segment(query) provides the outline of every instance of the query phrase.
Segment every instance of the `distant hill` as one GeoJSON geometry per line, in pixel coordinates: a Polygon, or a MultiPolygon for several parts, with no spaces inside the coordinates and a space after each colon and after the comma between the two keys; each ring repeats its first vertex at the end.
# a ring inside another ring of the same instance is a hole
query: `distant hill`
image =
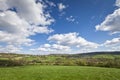
{"type": "Polygon", "coordinates": [[[74,54],[68,56],[75,57],[83,57],[90,56],[103,55],[120,55],[120,51],[116,51],[112,52],[96,52],[84,53],[74,54]]]}
{"type": "Polygon", "coordinates": [[[110,56],[114,57],[118,55],[120,56],[120,51],[115,51],[113,52],[93,52],[85,53],[71,54],[51,54],[48,56],[61,56],[68,57],[72,58],[70,57],[75,58],[88,58],[98,56],[102,56],[100,55],[105,56],[110,56]]]}
{"type": "Polygon", "coordinates": [[[96,52],[84,53],[80,55],[91,55],[104,54],[109,54],[120,55],[120,51],[116,51],[112,52],[96,52]]]}
{"type": "Polygon", "coordinates": [[[11,58],[20,57],[24,57],[25,58],[29,56],[30,57],[35,57],[33,58],[41,57],[45,57],[43,56],[48,57],[53,57],[58,58],[56,57],[70,58],[110,58],[108,59],[120,58],[120,51],[115,51],[113,52],[93,52],[85,53],[71,54],[57,54],[43,55],[37,55],[23,54],[9,53],[0,53],[0,58],[11,58]]]}
{"type": "MultiPolygon", "coordinates": [[[[77,53],[77,54],[57,54],[57,53],[56,54],[50,54],[48,56],[50,55],[50,56],[53,55],[53,56],[68,56],[69,55],[69,56],[82,56],[83,57],[83,56],[105,55],[105,54],[109,54],[109,55],[120,55],[120,51],[113,51],[113,52],[108,52],[106,51],[106,52],[104,51],[104,52],[88,52],[88,53],[77,53]]],[[[20,55],[20,56],[24,56],[24,55],[32,55],[32,54],[18,54],[18,53],[0,53],[0,55],[20,55]]],[[[37,56],[42,56],[42,55],[37,55],[37,56]]],[[[35,56],[35,55],[34,56],[35,56]]],[[[43,56],[44,56],[44,55],[43,56]]]]}

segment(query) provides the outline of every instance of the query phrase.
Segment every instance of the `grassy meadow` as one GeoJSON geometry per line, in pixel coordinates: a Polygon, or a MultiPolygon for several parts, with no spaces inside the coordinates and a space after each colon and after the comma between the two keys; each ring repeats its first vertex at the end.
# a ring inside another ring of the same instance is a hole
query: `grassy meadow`
{"type": "Polygon", "coordinates": [[[84,54],[66,55],[67,54],[62,55],[58,54],[59,55],[30,55],[16,54],[12,54],[0,53],[0,80],[120,80],[120,55],[119,53],[115,54],[100,54],[92,54],[94,53],[88,54],[84,54]]]}
{"type": "Polygon", "coordinates": [[[110,68],[105,68],[95,67],[91,67],[75,66],[47,66],[31,65],[33,66],[28,66],[14,67],[0,68],[0,80],[120,80],[120,69],[110,68]]]}

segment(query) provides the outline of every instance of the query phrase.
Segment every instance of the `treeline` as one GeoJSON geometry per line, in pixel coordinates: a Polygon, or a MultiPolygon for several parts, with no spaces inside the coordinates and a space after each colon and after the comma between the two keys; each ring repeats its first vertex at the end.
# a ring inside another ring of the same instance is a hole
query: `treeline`
{"type": "Polygon", "coordinates": [[[67,66],[89,66],[104,67],[119,68],[120,68],[120,59],[115,58],[117,59],[112,59],[98,58],[97,59],[93,58],[78,59],[63,59],[59,58],[53,61],[45,60],[34,60],[30,62],[27,63],[31,64],[35,64],[46,65],[52,65],[67,66]]]}
{"type": "Polygon", "coordinates": [[[120,59],[115,58],[117,59],[112,59],[98,58],[96,59],[92,58],[78,59],[71,59],[67,58],[69,59],[65,58],[67,59],[60,58],[56,58],[56,59],[52,61],[48,60],[30,60],[30,61],[19,59],[21,60],[0,60],[0,66],[5,67],[12,66],[16,66],[31,65],[52,65],[67,66],[89,66],[104,67],[119,68],[120,68],[120,59]]]}
{"type": "Polygon", "coordinates": [[[4,67],[15,66],[21,66],[26,65],[26,61],[20,60],[0,60],[0,67],[4,67]]]}

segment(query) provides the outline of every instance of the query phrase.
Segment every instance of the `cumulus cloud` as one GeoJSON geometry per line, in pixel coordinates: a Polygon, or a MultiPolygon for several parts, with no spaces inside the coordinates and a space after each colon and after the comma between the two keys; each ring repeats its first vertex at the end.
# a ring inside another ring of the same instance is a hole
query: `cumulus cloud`
{"type": "Polygon", "coordinates": [[[41,4],[40,2],[38,3],[35,2],[35,0],[7,0],[7,2],[6,2],[10,8],[16,7],[15,8],[17,12],[17,15],[21,18],[25,19],[26,21],[32,24],[44,25],[48,25],[52,23],[51,22],[54,20],[50,19],[49,20],[50,16],[49,14],[44,14],[44,11],[45,5],[41,4]]]}
{"type": "Polygon", "coordinates": [[[120,44],[120,38],[114,38],[111,40],[106,40],[104,44],[105,46],[109,46],[113,45],[120,44]]]}
{"type": "Polygon", "coordinates": [[[101,45],[109,49],[109,51],[112,50],[112,51],[116,51],[120,50],[120,38],[114,38],[110,40],[107,40],[101,45]]]}
{"type": "MultiPolygon", "coordinates": [[[[54,20],[50,15],[49,13],[44,11],[46,7],[47,6],[40,1],[36,3],[36,1],[34,0],[0,0],[0,42],[3,42],[9,45],[18,46],[29,46],[33,44],[34,42],[35,41],[29,38],[32,35],[36,35],[38,33],[45,33],[47,34],[53,32],[54,30],[48,28],[48,26],[52,24],[53,21],[54,23],[54,20]]],[[[12,46],[11,48],[13,48],[12,46]]]]}
{"type": "Polygon", "coordinates": [[[35,41],[28,38],[26,38],[26,37],[21,35],[11,34],[6,32],[0,31],[0,42],[3,42],[11,45],[15,45],[19,46],[22,45],[29,46],[33,44],[31,43],[35,41]]]}
{"type": "Polygon", "coordinates": [[[42,45],[39,47],[35,49],[31,49],[32,51],[43,52],[45,53],[46,51],[47,54],[52,53],[65,53],[71,51],[71,48],[68,46],[66,46],[58,44],[45,44],[43,45],[42,45]]]}
{"type": "MultiPolygon", "coordinates": [[[[114,11],[113,13],[108,15],[102,23],[98,25],[96,25],[96,30],[105,31],[111,32],[109,33],[111,34],[115,34],[120,33],[120,0],[116,0],[115,5],[119,8],[115,10],[114,11]]],[[[118,37],[119,38],[114,38],[110,40],[106,40],[103,44],[100,45],[103,47],[108,48],[109,51],[114,50],[112,51],[119,50],[120,48],[120,38],[118,37]]]]}
{"type": "Polygon", "coordinates": [[[63,11],[66,7],[63,3],[59,3],[58,6],[59,11],[63,11]]]}
{"type": "Polygon", "coordinates": [[[97,48],[99,45],[99,44],[88,41],[83,38],[79,36],[79,33],[74,32],[72,33],[60,34],[56,34],[48,37],[49,44],[44,44],[37,48],[31,49],[31,51],[35,51],[37,53],[49,54],[52,53],[56,54],[61,53],[68,53],[66,54],[71,53],[87,52],[97,48]]]}
{"type": "Polygon", "coordinates": [[[98,46],[98,44],[88,41],[81,37],[80,37],[78,33],[74,32],[73,33],[61,34],[56,34],[52,36],[51,36],[47,39],[51,42],[54,42],[61,45],[69,46],[73,46],[79,48],[97,48],[98,46]]]}
{"type": "Polygon", "coordinates": [[[19,47],[17,47],[13,45],[8,45],[6,46],[2,47],[4,46],[0,46],[0,52],[7,53],[7,52],[10,53],[14,53],[22,51],[21,50],[21,48],[19,47]]]}
{"type": "Polygon", "coordinates": [[[47,34],[53,32],[54,30],[50,28],[49,30],[48,27],[37,27],[35,26],[31,28],[34,34],[35,33],[46,33],[47,34]]]}
{"type": "Polygon", "coordinates": [[[4,11],[5,10],[9,7],[8,6],[6,3],[6,0],[0,0],[0,10],[4,11]]]}
{"type": "Polygon", "coordinates": [[[120,9],[118,9],[114,11],[115,12],[111,14],[106,17],[105,19],[101,24],[96,26],[96,30],[106,31],[110,31],[112,33],[110,34],[120,33],[120,22],[119,24],[120,18],[120,9]]]}
{"type": "Polygon", "coordinates": [[[120,7],[120,0],[116,0],[116,1],[115,5],[119,7],[120,7]]]}
{"type": "MultiPolygon", "coordinates": [[[[96,26],[96,30],[106,31],[110,31],[111,35],[112,34],[120,33],[120,21],[119,23],[120,19],[120,8],[118,8],[118,9],[113,12],[113,13],[108,15],[102,23],[96,26]]],[[[116,2],[116,6],[120,7],[120,0],[117,0],[116,2]]]]}
{"type": "Polygon", "coordinates": [[[4,12],[0,12],[0,30],[5,32],[12,33],[18,33],[22,32],[23,33],[27,32],[27,27],[28,29],[30,25],[23,19],[20,19],[18,15],[17,17],[17,14],[14,12],[10,11],[6,11],[4,12]]]}

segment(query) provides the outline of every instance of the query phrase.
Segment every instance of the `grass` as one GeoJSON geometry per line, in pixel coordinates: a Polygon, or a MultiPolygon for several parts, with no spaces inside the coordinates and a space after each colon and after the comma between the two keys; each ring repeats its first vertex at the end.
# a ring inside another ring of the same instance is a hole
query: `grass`
{"type": "Polygon", "coordinates": [[[120,69],[110,68],[104,68],[94,67],[90,67],[74,66],[45,66],[34,65],[30,66],[26,66],[18,67],[14,67],[0,68],[0,80],[120,80],[120,69]]]}

